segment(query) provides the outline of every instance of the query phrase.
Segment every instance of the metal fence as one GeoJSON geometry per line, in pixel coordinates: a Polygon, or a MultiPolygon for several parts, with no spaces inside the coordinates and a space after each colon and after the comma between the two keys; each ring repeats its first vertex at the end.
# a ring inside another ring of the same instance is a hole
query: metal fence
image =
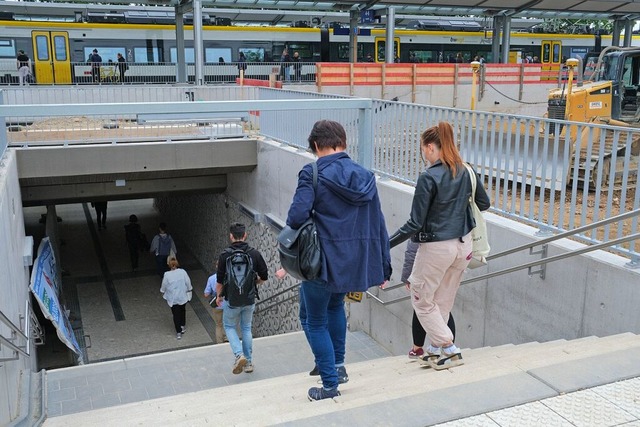
{"type": "MultiPolygon", "coordinates": [[[[118,92],[123,102],[180,101],[170,108],[159,103],[172,120],[190,119],[185,123],[170,123],[163,121],[140,123],[138,110],[148,110],[149,104],[112,106],[114,113],[82,117],[99,122],[87,121],[58,112],[55,118],[63,128],[59,138],[66,141],[81,137],[85,140],[104,138],[149,138],[138,132],[157,132],[159,136],[171,134],[210,138],[198,121],[212,123],[206,116],[230,120],[248,116],[248,122],[243,122],[243,131],[257,133],[306,150],[308,133],[316,120],[325,119],[340,121],[347,130],[350,155],[383,177],[413,184],[425,166],[420,158],[419,133],[441,121],[448,121],[454,126],[463,158],[474,165],[483,178],[492,200],[493,212],[530,224],[545,232],[567,230],[640,207],[640,190],[637,185],[640,148],[640,129],[472,111],[377,100],[369,103],[370,108],[354,108],[353,99],[339,96],[263,88],[232,87],[192,87],[167,87],[166,91],[141,88],[140,92],[118,92]],[[213,110],[207,101],[226,101],[213,110]],[[329,109],[323,104],[318,100],[333,100],[329,109]],[[236,101],[247,100],[239,111],[236,101]]],[[[25,145],[42,139],[47,127],[54,130],[46,118],[31,118],[26,114],[6,118],[9,123],[25,127],[20,131],[11,129],[5,137],[10,145],[25,145]]],[[[582,241],[595,243],[638,232],[637,218],[577,236],[582,241]]],[[[639,262],[635,241],[613,249],[639,262]]],[[[103,90],[82,94],[89,103],[103,103],[108,97],[103,90]]],[[[67,93],[53,90],[40,97],[63,102],[67,93]]],[[[13,100],[4,104],[20,105],[20,97],[6,93],[0,94],[13,100]]]]}
{"type": "MultiPolygon", "coordinates": [[[[36,116],[5,116],[7,125],[6,144],[10,146],[25,146],[115,142],[236,137],[257,131],[259,115],[254,112],[242,111],[204,115],[192,114],[185,116],[181,107],[177,106],[172,113],[153,117],[128,114],[112,109],[111,114],[89,115],[52,114],[48,117],[36,116]]],[[[201,102],[254,100],[259,98],[257,87],[219,86],[151,86],[118,86],[108,87],[80,87],[76,86],[31,88],[19,87],[8,88],[0,91],[0,105],[54,105],[58,106],[72,104],[108,104],[125,103],[130,104],[153,103],[197,103],[201,102]]]]}
{"type": "MultiPolygon", "coordinates": [[[[178,63],[142,63],[128,62],[121,65],[116,62],[106,62],[94,66],[86,62],[71,62],[66,64],[57,64],[54,72],[47,67],[40,68],[32,67],[31,76],[27,83],[31,85],[103,85],[126,84],[174,84],[178,82],[178,63]]],[[[248,63],[205,63],[203,70],[205,84],[234,83],[240,76],[240,68],[244,68],[244,78],[264,80],[274,79],[287,83],[315,83],[316,77],[316,64],[309,62],[287,63],[270,62],[248,63]]],[[[20,85],[15,59],[11,61],[0,61],[0,85],[20,85]]],[[[195,79],[195,64],[186,64],[187,82],[193,83],[195,79]]]]}
{"type": "MultiPolygon", "coordinates": [[[[421,132],[441,121],[449,121],[456,131],[462,158],[475,166],[483,178],[492,200],[492,212],[538,227],[542,233],[568,230],[640,207],[640,189],[637,185],[640,149],[640,129],[502,114],[375,100],[371,112],[371,139],[358,132],[360,118],[340,110],[320,112],[314,115],[296,111],[272,112],[261,117],[261,132],[273,138],[306,149],[308,132],[317,118],[335,119],[345,125],[349,138],[349,153],[381,176],[413,184],[426,166],[421,159],[419,145],[421,132]]],[[[592,230],[576,237],[586,243],[596,243],[639,232],[636,218],[598,230],[592,230]]],[[[348,98],[329,95],[262,89],[260,93],[261,98],[290,99],[305,98],[348,98]]],[[[636,242],[613,248],[633,260],[634,265],[640,262],[636,242]]]]}

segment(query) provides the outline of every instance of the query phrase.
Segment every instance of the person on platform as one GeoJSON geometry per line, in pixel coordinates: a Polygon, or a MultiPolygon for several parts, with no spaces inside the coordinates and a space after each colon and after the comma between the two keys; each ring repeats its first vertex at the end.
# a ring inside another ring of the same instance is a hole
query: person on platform
{"type": "Polygon", "coordinates": [[[18,55],[16,59],[17,59],[17,66],[19,78],[19,82],[20,86],[27,85],[29,84],[29,77],[31,74],[31,61],[28,55],[25,54],[24,50],[20,50],[18,55]]]}

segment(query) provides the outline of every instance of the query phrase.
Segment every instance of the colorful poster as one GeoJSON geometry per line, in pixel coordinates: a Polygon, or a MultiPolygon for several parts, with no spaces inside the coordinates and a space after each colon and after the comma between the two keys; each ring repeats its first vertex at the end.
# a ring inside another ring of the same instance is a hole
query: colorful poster
{"type": "Polygon", "coordinates": [[[56,328],[58,337],[64,344],[81,357],[82,353],[73,332],[70,322],[66,313],[61,306],[58,297],[58,292],[60,287],[56,280],[57,274],[57,270],[56,261],[50,243],[49,238],[43,238],[39,246],[38,252],[31,275],[30,288],[36,298],[45,317],[51,321],[56,328]]]}

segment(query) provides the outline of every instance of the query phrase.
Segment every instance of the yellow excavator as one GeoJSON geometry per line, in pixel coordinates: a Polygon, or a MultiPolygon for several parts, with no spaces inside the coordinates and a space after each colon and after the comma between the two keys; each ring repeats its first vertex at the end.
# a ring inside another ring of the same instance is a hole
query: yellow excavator
{"type": "MultiPolygon", "coordinates": [[[[629,137],[631,137],[631,155],[635,166],[640,152],[640,47],[623,48],[617,47],[607,47],[600,53],[597,62],[591,61],[585,64],[590,80],[574,85],[573,75],[579,64],[578,59],[568,59],[566,63],[569,75],[566,86],[550,91],[548,101],[548,118],[561,119],[577,122],[606,124],[614,126],[637,128],[632,132],[620,132],[615,138],[613,132],[607,132],[604,141],[604,149],[601,151],[601,128],[592,130],[572,125],[556,130],[553,123],[549,128],[549,133],[560,132],[560,136],[572,140],[570,158],[575,160],[575,150],[580,150],[578,176],[581,181],[585,179],[587,169],[591,187],[599,184],[605,186],[609,183],[612,156],[615,152],[616,164],[615,181],[622,176],[623,161],[629,137]],[[589,148],[589,135],[591,139],[591,151],[587,152],[589,148]],[[602,160],[601,172],[599,164],[602,160]]],[[[574,165],[568,171],[572,179],[574,165]]],[[[635,184],[637,178],[634,174],[632,178],[635,184]]]]}

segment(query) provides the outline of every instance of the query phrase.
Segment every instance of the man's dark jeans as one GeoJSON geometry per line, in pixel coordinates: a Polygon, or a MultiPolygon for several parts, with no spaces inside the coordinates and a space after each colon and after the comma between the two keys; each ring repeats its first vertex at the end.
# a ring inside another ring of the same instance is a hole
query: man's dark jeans
{"type": "Polygon", "coordinates": [[[338,385],[338,378],[336,370],[336,364],[344,364],[346,337],[346,319],[344,307],[344,301],[345,293],[333,293],[327,290],[327,283],[321,280],[303,281],[300,288],[300,321],[314,356],[323,382],[323,386],[327,389],[335,389],[338,385]]]}

